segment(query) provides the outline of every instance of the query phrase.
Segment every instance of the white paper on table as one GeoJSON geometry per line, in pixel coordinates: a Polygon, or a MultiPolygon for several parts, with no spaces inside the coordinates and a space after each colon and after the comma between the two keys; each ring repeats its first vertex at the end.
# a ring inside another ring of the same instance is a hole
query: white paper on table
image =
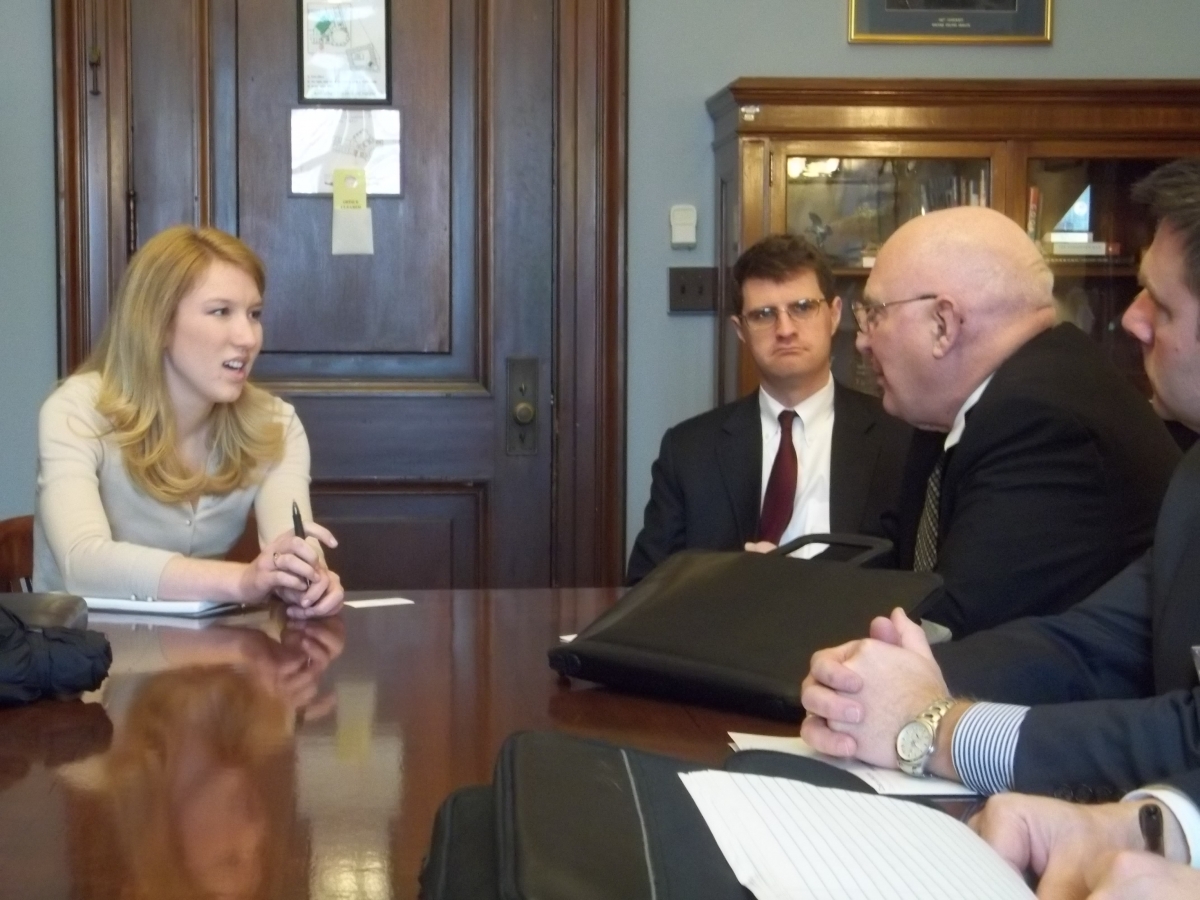
{"type": "Polygon", "coordinates": [[[886,900],[919,896],[931,900],[956,900],[963,897],[990,900],[1030,900],[1034,896],[1017,873],[966,825],[939,811],[903,800],[815,786],[794,780],[720,771],[704,771],[680,774],[737,879],[760,900],[790,900],[794,898],[886,900]]]}
{"type": "Polygon", "coordinates": [[[378,598],[356,599],[345,601],[345,606],[359,609],[403,605],[410,605],[415,602],[410,599],[399,597],[391,597],[389,598],[378,598]]]}
{"type": "Polygon", "coordinates": [[[860,778],[880,794],[892,796],[932,796],[939,797],[962,796],[977,796],[974,791],[962,784],[935,776],[923,777],[913,777],[898,771],[881,768],[856,760],[828,756],[815,750],[800,737],[783,737],[729,732],[735,750],[768,750],[813,758],[848,772],[860,778]]]}
{"type": "Polygon", "coordinates": [[[559,636],[560,642],[565,643],[569,643],[573,641],[577,636],[576,634],[568,634],[559,636]]]}

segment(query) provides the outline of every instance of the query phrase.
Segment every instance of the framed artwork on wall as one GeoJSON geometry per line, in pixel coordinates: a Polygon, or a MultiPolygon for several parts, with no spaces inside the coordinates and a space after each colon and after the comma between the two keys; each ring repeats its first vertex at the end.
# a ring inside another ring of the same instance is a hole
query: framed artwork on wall
{"type": "Polygon", "coordinates": [[[300,24],[300,102],[330,103],[390,103],[390,16],[387,0],[299,0],[300,24]]]}
{"type": "Polygon", "coordinates": [[[849,0],[849,42],[988,43],[1049,43],[1051,39],[1052,0],[849,0]]]}

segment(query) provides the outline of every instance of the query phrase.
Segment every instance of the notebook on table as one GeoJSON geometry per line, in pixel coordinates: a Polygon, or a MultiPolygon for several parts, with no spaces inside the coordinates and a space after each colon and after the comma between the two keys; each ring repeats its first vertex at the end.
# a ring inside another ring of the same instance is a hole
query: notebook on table
{"type": "Polygon", "coordinates": [[[213,616],[240,611],[247,608],[244,604],[206,600],[181,601],[175,600],[160,600],[146,601],[125,599],[85,597],[84,600],[88,609],[97,611],[197,618],[213,616]]]}

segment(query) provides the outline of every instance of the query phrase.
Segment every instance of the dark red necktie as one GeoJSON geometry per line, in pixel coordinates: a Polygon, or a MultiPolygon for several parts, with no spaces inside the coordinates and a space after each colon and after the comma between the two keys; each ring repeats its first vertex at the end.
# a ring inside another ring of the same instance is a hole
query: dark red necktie
{"type": "Polygon", "coordinates": [[[793,443],[792,426],[796,413],[792,410],[784,410],[779,416],[781,430],[779,447],[772,467],[763,501],[759,527],[759,540],[778,544],[793,515],[798,476],[797,454],[793,443]]]}

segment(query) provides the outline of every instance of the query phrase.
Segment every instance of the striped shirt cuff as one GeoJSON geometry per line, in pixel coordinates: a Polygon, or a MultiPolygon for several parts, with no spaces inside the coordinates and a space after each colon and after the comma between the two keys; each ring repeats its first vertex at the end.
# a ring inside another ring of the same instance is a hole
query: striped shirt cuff
{"type": "Polygon", "coordinates": [[[952,736],[951,751],[953,763],[963,784],[982,795],[998,793],[1011,789],[1017,743],[1021,726],[1030,708],[1016,705],[982,702],[971,705],[959,719],[952,736]]]}
{"type": "Polygon", "coordinates": [[[1187,795],[1170,786],[1155,784],[1127,794],[1123,799],[1127,801],[1154,799],[1163,804],[1175,817],[1181,826],[1188,849],[1192,868],[1200,868],[1200,809],[1187,795]]]}

